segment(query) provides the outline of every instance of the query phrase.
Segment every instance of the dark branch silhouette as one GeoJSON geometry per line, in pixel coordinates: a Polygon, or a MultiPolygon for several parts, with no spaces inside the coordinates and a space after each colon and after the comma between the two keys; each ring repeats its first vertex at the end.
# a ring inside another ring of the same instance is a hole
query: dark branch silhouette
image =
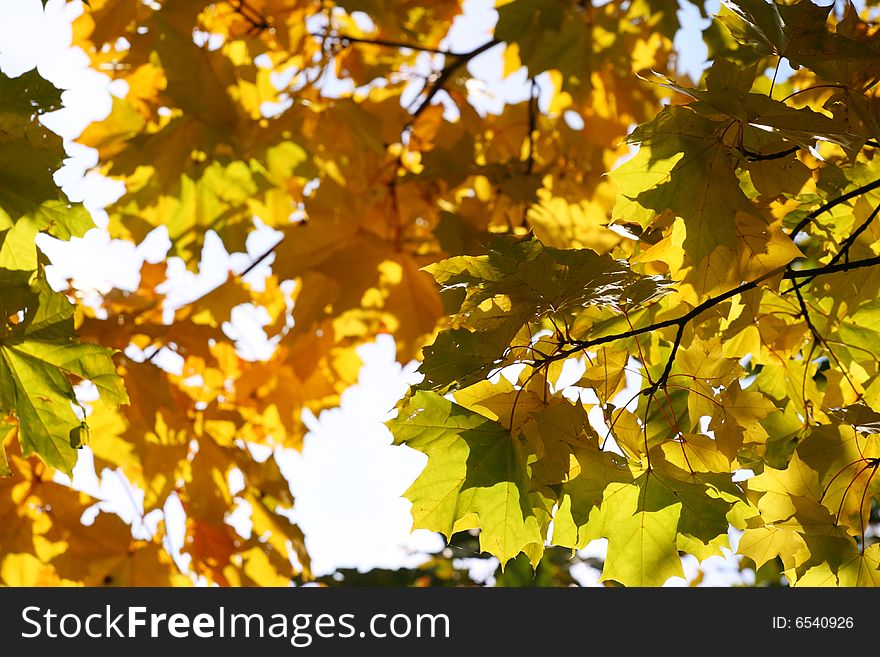
{"type": "Polygon", "coordinates": [[[491,39],[480,46],[466,53],[451,56],[451,61],[443,68],[432,82],[428,86],[424,97],[412,112],[412,117],[407,127],[411,126],[412,124],[430,104],[438,92],[443,89],[445,85],[455,72],[474,58],[501,42],[496,39],[491,39]]]}
{"type": "Polygon", "coordinates": [[[776,153],[764,154],[748,150],[749,149],[743,149],[743,154],[751,161],[763,161],[779,159],[786,157],[797,152],[800,147],[794,146],[790,148],[776,153]]]}
{"type": "Polygon", "coordinates": [[[418,52],[424,52],[452,57],[461,56],[459,54],[446,50],[409,43],[377,38],[357,37],[345,34],[323,33],[311,33],[310,36],[321,39],[330,39],[339,42],[341,45],[346,46],[359,44],[410,50],[418,52]]]}
{"type": "MultiPolygon", "coordinates": [[[[575,340],[568,342],[571,346],[533,364],[538,367],[550,362],[564,359],[578,352],[591,347],[637,336],[675,326],[679,329],[673,344],[673,358],[681,340],[681,335],[685,326],[700,315],[727,300],[757,287],[764,281],[781,274],[783,279],[794,280],[801,278],[809,278],[839,272],[880,265],[880,255],[870,258],[799,270],[789,270],[788,266],[778,267],[751,281],[746,282],[725,292],[707,299],[679,317],[658,322],[624,332],[582,340],[575,340]]],[[[654,383],[663,382],[668,376],[672,366],[670,361],[661,377],[654,383]]]]}
{"type": "Polygon", "coordinates": [[[809,224],[824,213],[845,202],[875,189],[880,188],[880,178],[873,181],[848,192],[824,204],[807,215],[794,227],[790,235],[793,240],[809,224]]]}
{"type": "MultiPolygon", "coordinates": [[[[282,237],[250,263],[243,271],[238,274],[238,278],[243,278],[271,255],[272,255],[283,240],[282,237]]],[[[143,362],[152,362],[161,350],[163,344],[158,344],[146,355],[143,362]]],[[[194,300],[188,303],[195,303],[220,288],[227,283],[229,279],[227,279],[210,289],[194,300]]]]}

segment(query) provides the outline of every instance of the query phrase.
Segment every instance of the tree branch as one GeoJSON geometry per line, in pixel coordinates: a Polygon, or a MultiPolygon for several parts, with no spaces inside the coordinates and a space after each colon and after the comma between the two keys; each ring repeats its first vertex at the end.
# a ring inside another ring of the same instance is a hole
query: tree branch
{"type": "Polygon", "coordinates": [[[793,239],[810,223],[824,213],[849,200],[860,195],[871,191],[880,187],[880,178],[848,192],[824,204],[804,217],[794,228],[789,236],[793,239]]]}
{"type": "MultiPolygon", "coordinates": [[[[825,266],[835,265],[842,257],[847,263],[849,260],[848,253],[855,241],[870,225],[876,217],[880,208],[879,203],[863,224],[844,240],[839,250],[825,266]]],[[[813,278],[811,278],[793,284],[791,288],[780,294],[786,294],[794,290],[800,296],[799,289],[810,283],[813,278]]]]}
{"type": "Polygon", "coordinates": [[[682,322],[678,324],[678,328],[674,339],[672,348],[663,371],[658,379],[645,391],[642,394],[652,395],[665,385],[670,375],[671,371],[676,355],[681,343],[686,322],[682,322]]]}
{"type": "Polygon", "coordinates": [[[462,66],[474,58],[501,42],[497,39],[492,39],[470,51],[461,53],[390,40],[358,37],[328,33],[311,33],[310,36],[322,39],[334,39],[344,44],[362,44],[405,49],[442,55],[452,60],[439,72],[435,79],[430,85],[425,96],[412,112],[412,117],[405,129],[412,125],[414,121],[430,104],[433,99],[453,74],[462,66]]]}
{"type": "MultiPolygon", "coordinates": [[[[238,276],[242,278],[253,270],[267,258],[274,253],[274,252],[281,243],[284,238],[282,237],[254,260],[238,276]]],[[[211,290],[211,292],[225,284],[225,282],[211,290]]],[[[209,292],[205,294],[211,293],[209,292]]]]}
{"type": "Polygon", "coordinates": [[[880,255],[875,257],[835,264],[830,264],[814,268],[788,271],[784,274],[783,278],[790,280],[802,278],[813,278],[817,276],[880,265],[880,255]]]}
{"type": "Polygon", "coordinates": [[[842,258],[848,261],[849,257],[848,253],[855,241],[870,225],[874,220],[880,210],[880,204],[878,204],[862,225],[858,228],[842,243],[839,251],[827,264],[834,264],[842,258]]]}
{"type": "Polygon", "coordinates": [[[247,33],[253,31],[257,34],[270,27],[270,25],[265,17],[256,9],[250,6],[243,0],[235,0],[233,11],[238,14],[251,25],[247,33]]]}
{"type": "MultiPolygon", "coordinates": [[[[248,274],[266,259],[273,254],[284,238],[282,237],[254,260],[241,272],[238,274],[238,278],[242,278],[248,274]]],[[[197,302],[226,284],[230,279],[228,278],[185,305],[190,305],[197,302]]],[[[163,345],[157,344],[152,350],[144,359],[143,363],[152,362],[161,350],[163,345]]]]}
{"type": "Polygon", "coordinates": [[[371,45],[400,49],[407,49],[419,52],[425,52],[443,55],[449,57],[458,57],[463,55],[446,50],[434,48],[390,40],[358,37],[342,34],[331,34],[311,33],[310,36],[322,39],[334,39],[344,45],[358,44],[371,45]]]}
{"type": "Polygon", "coordinates": [[[780,159],[797,152],[800,147],[794,146],[790,148],[776,153],[764,154],[758,153],[747,149],[743,149],[743,154],[751,161],[763,161],[780,159]]]}
{"type": "Polygon", "coordinates": [[[805,300],[800,292],[799,285],[795,285],[793,288],[795,292],[800,309],[800,314],[804,319],[811,334],[816,342],[824,342],[818,330],[813,323],[805,300]]]}
{"type": "MultiPolygon", "coordinates": [[[[534,362],[534,366],[539,367],[551,362],[564,359],[584,349],[660,330],[674,326],[678,327],[672,355],[674,357],[681,339],[680,335],[687,324],[708,310],[729,299],[749,290],[757,288],[760,283],[782,273],[782,278],[788,280],[807,278],[880,265],[880,255],[871,258],[800,270],[791,270],[786,266],[776,268],[753,280],[744,283],[725,292],[705,300],[683,315],[676,318],[662,321],[624,332],[583,340],[577,340],[569,342],[571,346],[541,360],[534,362]]],[[[658,381],[668,378],[672,365],[671,360],[658,381]]]]}
{"type": "MultiPolygon", "coordinates": [[[[846,366],[842,363],[826,340],[818,330],[812,320],[805,300],[800,291],[800,285],[794,285],[792,288],[796,294],[801,311],[800,314],[804,319],[813,338],[813,348],[818,344],[829,356],[835,363],[859,400],[863,399],[863,394],[853,381],[851,376],[846,366]]],[[[813,349],[811,348],[810,353],[805,360],[809,361],[812,360],[813,349]]],[[[805,407],[805,418],[807,415],[807,411],[805,407]]]]}
{"type": "Polygon", "coordinates": [[[586,348],[624,339],[674,326],[681,327],[707,310],[726,300],[756,287],[765,280],[784,271],[785,267],[779,267],[752,281],[747,282],[726,292],[710,298],[695,307],[690,311],[680,317],[655,323],[647,326],[630,330],[625,332],[579,341],[573,341],[570,349],[561,351],[552,356],[548,360],[560,360],[586,348]]]}
{"type": "Polygon", "coordinates": [[[412,117],[407,126],[411,125],[430,104],[433,99],[455,72],[462,66],[466,64],[471,60],[501,42],[497,39],[493,38],[480,46],[469,52],[452,56],[452,61],[447,64],[431,84],[425,96],[412,113],[412,117]]]}

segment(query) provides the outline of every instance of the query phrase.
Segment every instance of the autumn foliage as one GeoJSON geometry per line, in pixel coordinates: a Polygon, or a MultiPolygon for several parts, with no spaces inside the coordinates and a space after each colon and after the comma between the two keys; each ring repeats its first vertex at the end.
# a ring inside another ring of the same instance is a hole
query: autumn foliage
{"type": "Polygon", "coordinates": [[[333,407],[359,374],[356,347],[383,333],[393,334],[401,363],[418,358],[423,379],[403,399],[389,427],[396,441],[427,454],[427,466],[408,491],[415,526],[453,535],[479,529],[479,549],[501,560],[540,564],[554,548],[582,549],[594,539],[608,539],[603,581],[652,587],[682,573],[681,553],[704,559],[727,549],[732,526],[745,564],[795,585],[868,586],[880,583],[877,513],[880,491],[880,231],[880,34],[872,1],[860,14],[853,6],[737,0],[724,5],[703,33],[710,64],[701,80],[687,79],[672,41],[679,25],[676,0],[498,0],[498,24],[465,51],[450,51],[446,37],[463,10],[459,0],[160,0],[92,0],[74,25],[74,39],[98,71],[127,84],[105,119],[89,126],[77,141],[98,151],[100,173],[124,183],[126,192],[107,209],[112,237],[137,242],[164,225],[175,255],[197,270],[207,233],[214,232],[229,252],[242,252],[257,223],[279,230],[282,239],[254,262],[274,258],[265,286],[250,286],[238,275],[167,317],[164,304],[165,263],[144,266],[139,288],[83,303],[77,289],[50,289],[37,233],[69,240],[94,226],[87,211],[67,199],[51,178],[64,156],[61,140],[39,124],[39,115],[60,106],[60,93],[34,72],[0,82],[0,432],[0,582],[21,585],[187,585],[195,574],[220,585],[282,585],[311,579],[303,534],[286,516],[295,502],[275,460],[255,460],[247,444],[299,448],[305,431],[301,413],[333,407]],[[128,525],[110,513],[81,525],[89,497],[54,481],[53,472],[70,473],[85,443],[100,467],[120,468],[144,494],[144,511],[156,510],[174,492],[184,505],[191,573],[180,572],[163,545],[161,528],[151,540],[133,539],[128,525]],[[275,351],[264,361],[243,359],[222,326],[242,302],[265,308],[275,351]],[[490,106],[480,61],[523,83],[522,100],[490,106]],[[251,504],[254,530],[245,540],[226,521],[237,497],[251,504]],[[160,348],[183,358],[181,374],[156,364],[160,348]],[[100,400],[78,402],[75,386],[92,381],[100,400]],[[242,472],[244,489],[231,493],[228,474],[242,472]]]}

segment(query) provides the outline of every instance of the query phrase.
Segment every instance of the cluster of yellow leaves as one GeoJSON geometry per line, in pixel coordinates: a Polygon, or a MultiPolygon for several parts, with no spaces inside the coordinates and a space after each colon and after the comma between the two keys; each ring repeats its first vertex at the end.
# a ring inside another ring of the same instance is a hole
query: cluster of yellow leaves
{"type": "Polygon", "coordinates": [[[0,517],[2,521],[0,565],[0,577],[4,584],[12,586],[50,586],[73,585],[100,586],[187,586],[192,581],[180,572],[161,543],[161,536],[154,541],[134,540],[129,526],[114,514],[101,513],[86,527],[80,522],[85,511],[97,501],[52,480],[52,470],[35,457],[23,458],[15,447],[14,431],[4,441],[10,468],[9,474],[0,480],[0,517]]]}

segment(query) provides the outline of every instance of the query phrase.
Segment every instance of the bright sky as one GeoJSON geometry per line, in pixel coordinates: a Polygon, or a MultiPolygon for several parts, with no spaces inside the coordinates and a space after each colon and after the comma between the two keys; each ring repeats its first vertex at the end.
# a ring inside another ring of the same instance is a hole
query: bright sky
{"type": "MultiPolygon", "coordinates": [[[[359,350],[364,363],[358,383],[344,393],[340,407],[304,417],[308,430],[302,451],[254,449],[255,458],[276,458],[296,497],[294,519],[303,530],[316,574],[325,574],[341,567],[374,568],[413,565],[443,548],[443,537],[426,531],[411,532],[410,503],[401,496],[425,465],[425,456],[408,448],[393,446],[390,433],[383,423],[409,383],[416,381],[415,362],[403,368],[396,362],[394,340],[383,336],[359,350]]],[[[49,0],[44,13],[39,0],[0,0],[0,70],[13,77],[36,67],[41,75],[63,89],[64,109],[44,117],[43,123],[63,136],[70,157],[55,179],[74,201],[83,201],[101,228],[107,226],[104,208],[122,193],[122,187],[91,171],[97,160],[95,152],[72,142],[89,123],[109,113],[112,94],[125,96],[126,87],[89,68],[87,55],[71,47],[70,21],[82,11],[80,3],[49,0]]],[[[54,263],[49,279],[60,285],[70,276],[79,290],[107,291],[110,287],[136,289],[142,263],[162,261],[170,245],[164,228],[155,230],[139,245],[110,239],[105,230],[97,229],[67,243],[41,237],[39,244],[54,263]]],[[[277,239],[274,231],[264,228],[254,231],[248,241],[246,254],[228,254],[217,236],[207,237],[198,276],[186,270],[182,262],[172,258],[169,268],[168,307],[183,305],[224,281],[228,271],[242,271],[277,239]]],[[[135,536],[148,536],[155,530],[161,514],[157,512],[143,518],[143,495],[118,471],[95,472],[91,454],[86,447],[75,470],[72,484],[103,501],[87,517],[99,511],[117,513],[131,524],[135,536]]],[[[469,70],[486,84],[474,90],[484,111],[497,113],[505,102],[520,102],[529,96],[525,70],[501,80],[500,45],[469,63],[469,70]]],[[[497,19],[492,0],[466,0],[466,15],[457,19],[444,45],[454,51],[466,51],[483,42],[497,19]]],[[[225,327],[245,358],[267,358],[273,348],[261,328],[267,321],[258,309],[244,304],[233,311],[232,322],[225,327]]],[[[699,32],[703,27],[698,11],[686,1],[680,14],[687,26],[676,39],[688,54],[681,70],[698,80],[705,54],[699,32]]],[[[183,508],[173,495],[163,507],[169,534],[165,544],[184,568],[188,560],[178,552],[183,540],[183,508]]],[[[723,587],[742,580],[734,560],[715,557],[703,563],[704,585],[723,587]]],[[[248,504],[243,501],[228,521],[246,536],[250,531],[248,504]]],[[[572,572],[583,585],[596,585],[599,572],[581,563],[572,572]]],[[[258,286],[268,272],[271,258],[248,274],[247,282],[258,286]]],[[[170,370],[180,367],[179,358],[164,349],[155,362],[170,370]]],[[[462,564],[484,569],[483,577],[490,576],[496,562],[463,559],[462,564]]],[[[691,557],[683,560],[688,581],[696,576],[698,563],[691,557]]],[[[604,554],[604,541],[594,541],[582,554],[604,554]]],[[[686,585],[685,579],[673,578],[667,585],[686,585]]],[[[127,352],[132,359],[142,357],[134,347],[127,352]]],[[[419,65],[430,68],[432,59],[426,56],[419,65]]],[[[542,90],[548,84],[539,77],[542,90]]]]}

